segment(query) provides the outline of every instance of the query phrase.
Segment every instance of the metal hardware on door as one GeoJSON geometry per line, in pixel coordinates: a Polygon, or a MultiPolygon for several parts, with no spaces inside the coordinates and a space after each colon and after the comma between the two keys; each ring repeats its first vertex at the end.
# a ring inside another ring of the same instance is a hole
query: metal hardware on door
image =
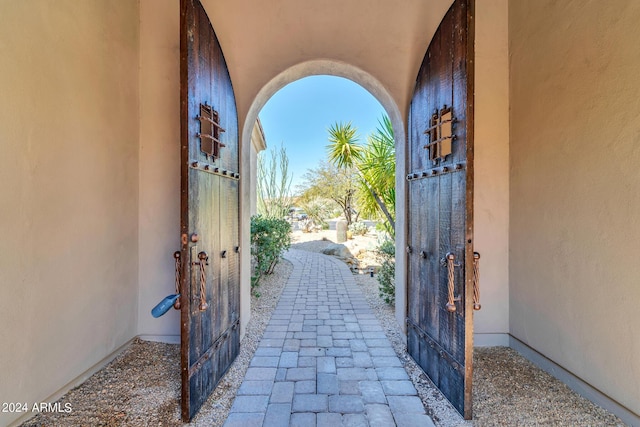
{"type": "Polygon", "coordinates": [[[474,252],[473,273],[473,296],[474,300],[473,309],[476,310],[481,310],[480,298],[480,294],[479,287],[480,285],[479,280],[479,269],[480,255],[478,252],[474,252]]]}
{"type": "Polygon", "coordinates": [[[193,233],[191,236],[191,242],[196,243],[199,241],[199,235],[197,233],[193,233]]]}
{"type": "Polygon", "coordinates": [[[428,136],[429,142],[423,148],[428,149],[429,153],[429,159],[435,163],[438,161],[443,161],[447,156],[452,154],[452,141],[457,138],[452,132],[452,126],[458,121],[453,115],[452,108],[445,105],[440,110],[436,109],[430,119],[429,123],[430,127],[423,132],[428,136]]]}
{"type": "MultiPolygon", "coordinates": [[[[181,294],[180,290],[181,268],[181,251],[177,251],[173,254],[175,262],[175,289],[176,289],[175,293],[179,295],[181,294]]],[[[179,297],[175,302],[173,306],[175,310],[180,310],[182,304],[179,297]]]]}
{"type": "Polygon", "coordinates": [[[240,246],[235,246],[235,247],[234,249],[235,253],[240,253],[240,246]]]}
{"type": "Polygon", "coordinates": [[[196,133],[196,135],[201,141],[200,149],[206,156],[208,160],[209,156],[214,161],[220,157],[220,149],[227,146],[219,140],[221,136],[220,134],[226,130],[221,127],[219,113],[210,106],[206,104],[200,104],[200,115],[195,118],[200,121],[200,132],[196,133]]]}
{"type": "Polygon", "coordinates": [[[455,287],[455,278],[454,269],[456,266],[460,266],[460,264],[455,264],[455,255],[450,252],[446,254],[446,260],[448,271],[448,301],[446,305],[446,310],[452,313],[457,311],[455,303],[456,301],[460,301],[460,297],[454,297],[455,287]]]}
{"type": "Polygon", "coordinates": [[[206,267],[208,264],[208,255],[203,251],[198,254],[200,270],[200,298],[199,311],[205,311],[209,306],[206,300],[206,267]]]}
{"type": "Polygon", "coordinates": [[[411,254],[412,252],[412,248],[411,246],[407,246],[406,248],[406,252],[407,254],[411,254]]]}
{"type": "Polygon", "coordinates": [[[224,249],[221,253],[221,258],[226,258],[227,256],[227,251],[225,250],[224,249]]]}
{"type": "Polygon", "coordinates": [[[427,257],[427,253],[423,250],[424,251],[420,251],[420,254],[421,258],[426,259],[427,257]]]}

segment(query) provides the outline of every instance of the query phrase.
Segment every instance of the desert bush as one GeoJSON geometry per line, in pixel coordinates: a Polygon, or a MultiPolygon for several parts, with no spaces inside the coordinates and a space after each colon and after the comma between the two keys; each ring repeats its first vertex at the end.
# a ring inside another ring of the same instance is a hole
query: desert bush
{"type": "Polygon", "coordinates": [[[306,220],[299,221],[299,226],[301,231],[305,233],[317,232],[318,231],[322,230],[322,226],[316,224],[313,220],[309,219],[304,219],[306,220]]]}
{"type": "Polygon", "coordinates": [[[393,240],[386,240],[380,244],[377,250],[378,255],[382,260],[380,269],[377,275],[377,279],[379,284],[379,295],[386,303],[391,304],[395,301],[395,245],[393,240]]]}
{"type": "Polygon", "coordinates": [[[355,236],[360,235],[364,235],[368,232],[368,228],[365,224],[365,223],[361,221],[358,221],[353,223],[348,226],[348,230],[355,236]]]}
{"type": "Polygon", "coordinates": [[[291,224],[284,219],[270,218],[266,218],[259,215],[251,217],[251,254],[254,259],[254,269],[251,281],[252,289],[254,292],[258,285],[261,277],[266,274],[272,274],[275,267],[281,258],[283,253],[290,247],[291,241],[291,224]]]}
{"type": "Polygon", "coordinates": [[[307,220],[303,221],[302,227],[304,232],[309,232],[315,229],[322,229],[326,224],[327,226],[326,220],[330,215],[330,200],[316,197],[308,198],[302,197],[298,202],[298,204],[308,216],[307,220]]]}

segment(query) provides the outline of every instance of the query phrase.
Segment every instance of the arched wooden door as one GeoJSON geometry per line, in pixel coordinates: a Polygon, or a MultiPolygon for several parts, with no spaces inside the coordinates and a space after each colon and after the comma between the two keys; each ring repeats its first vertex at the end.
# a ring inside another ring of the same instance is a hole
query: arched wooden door
{"type": "Polygon", "coordinates": [[[472,415],[471,391],[473,347],[473,47],[473,0],[456,0],[443,19],[430,44],[419,72],[411,105],[409,122],[407,238],[408,266],[408,314],[407,318],[408,350],[410,354],[460,413],[469,420],[472,415]]]}
{"type": "Polygon", "coordinates": [[[239,205],[238,121],[234,94],[225,60],[214,31],[203,7],[198,0],[181,0],[181,270],[181,330],[182,418],[186,423],[195,415],[219,382],[239,352],[239,205]]]}

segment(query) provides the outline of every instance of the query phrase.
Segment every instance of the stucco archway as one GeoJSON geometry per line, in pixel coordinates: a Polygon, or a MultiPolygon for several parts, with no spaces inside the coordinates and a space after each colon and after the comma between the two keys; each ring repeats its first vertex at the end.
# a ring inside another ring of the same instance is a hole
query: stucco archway
{"type": "MultiPolygon", "coordinates": [[[[241,171],[245,177],[249,176],[251,136],[254,124],[261,109],[272,96],[286,85],[302,78],[317,75],[329,75],[348,79],[360,85],[379,101],[391,121],[394,131],[396,154],[396,248],[404,248],[406,235],[404,214],[405,194],[405,182],[403,178],[405,169],[405,121],[396,102],[382,83],[372,75],[357,67],[341,61],[324,59],[301,62],[283,71],[270,80],[256,95],[241,126],[241,171]]],[[[241,313],[243,332],[250,314],[250,251],[246,250],[241,253],[241,313]]],[[[406,305],[404,282],[405,262],[404,251],[396,250],[396,284],[403,284],[396,287],[396,316],[400,324],[404,326],[405,309],[406,305]]],[[[251,184],[244,178],[241,191],[241,224],[250,223],[250,198],[251,184]]],[[[250,227],[242,226],[241,231],[242,247],[250,248],[250,227]]]]}

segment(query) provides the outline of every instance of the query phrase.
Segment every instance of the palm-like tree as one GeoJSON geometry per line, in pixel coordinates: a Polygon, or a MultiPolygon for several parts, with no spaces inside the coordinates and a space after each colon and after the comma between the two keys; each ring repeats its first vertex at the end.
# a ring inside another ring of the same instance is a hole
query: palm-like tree
{"type": "MultiPolygon", "coordinates": [[[[338,168],[343,170],[347,175],[352,171],[358,169],[354,166],[362,159],[362,148],[358,143],[357,129],[352,126],[351,122],[345,123],[340,122],[333,125],[328,129],[330,143],[327,147],[328,151],[329,162],[338,168]]],[[[349,225],[352,221],[352,214],[356,212],[351,203],[356,189],[352,189],[347,200],[347,205],[342,207],[349,225]]]]}
{"type": "Polygon", "coordinates": [[[393,130],[390,120],[387,116],[383,116],[376,131],[368,137],[368,143],[363,152],[362,158],[358,163],[358,169],[361,175],[361,208],[364,214],[382,214],[388,222],[392,232],[395,228],[395,146],[393,130]]]}
{"type": "Polygon", "coordinates": [[[357,129],[352,126],[351,122],[344,124],[341,122],[333,125],[328,129],[329,135],[329,140],[330,144],[327,146],[328,150],[329,161],[339,168],[352,168],[356,162],[362,159],[362,146],[358,144],[359,137],[356,135],[357,129]]]}
{"type": "Polygon", "coordinates": [[[391,233],[394,234],[395,224],[395,150],[393,129],[388,116],[383,116],[376,131],[368,137],[368,142],[366,146],[358,144],[357,130],[349,123],[337,123],[329,128],[329,143],[327,147],[330,162],[341,169],[355,169],[358,173],[360,192],[360,206],[365,213],[383,215],[388,223],[391,233]]]}

